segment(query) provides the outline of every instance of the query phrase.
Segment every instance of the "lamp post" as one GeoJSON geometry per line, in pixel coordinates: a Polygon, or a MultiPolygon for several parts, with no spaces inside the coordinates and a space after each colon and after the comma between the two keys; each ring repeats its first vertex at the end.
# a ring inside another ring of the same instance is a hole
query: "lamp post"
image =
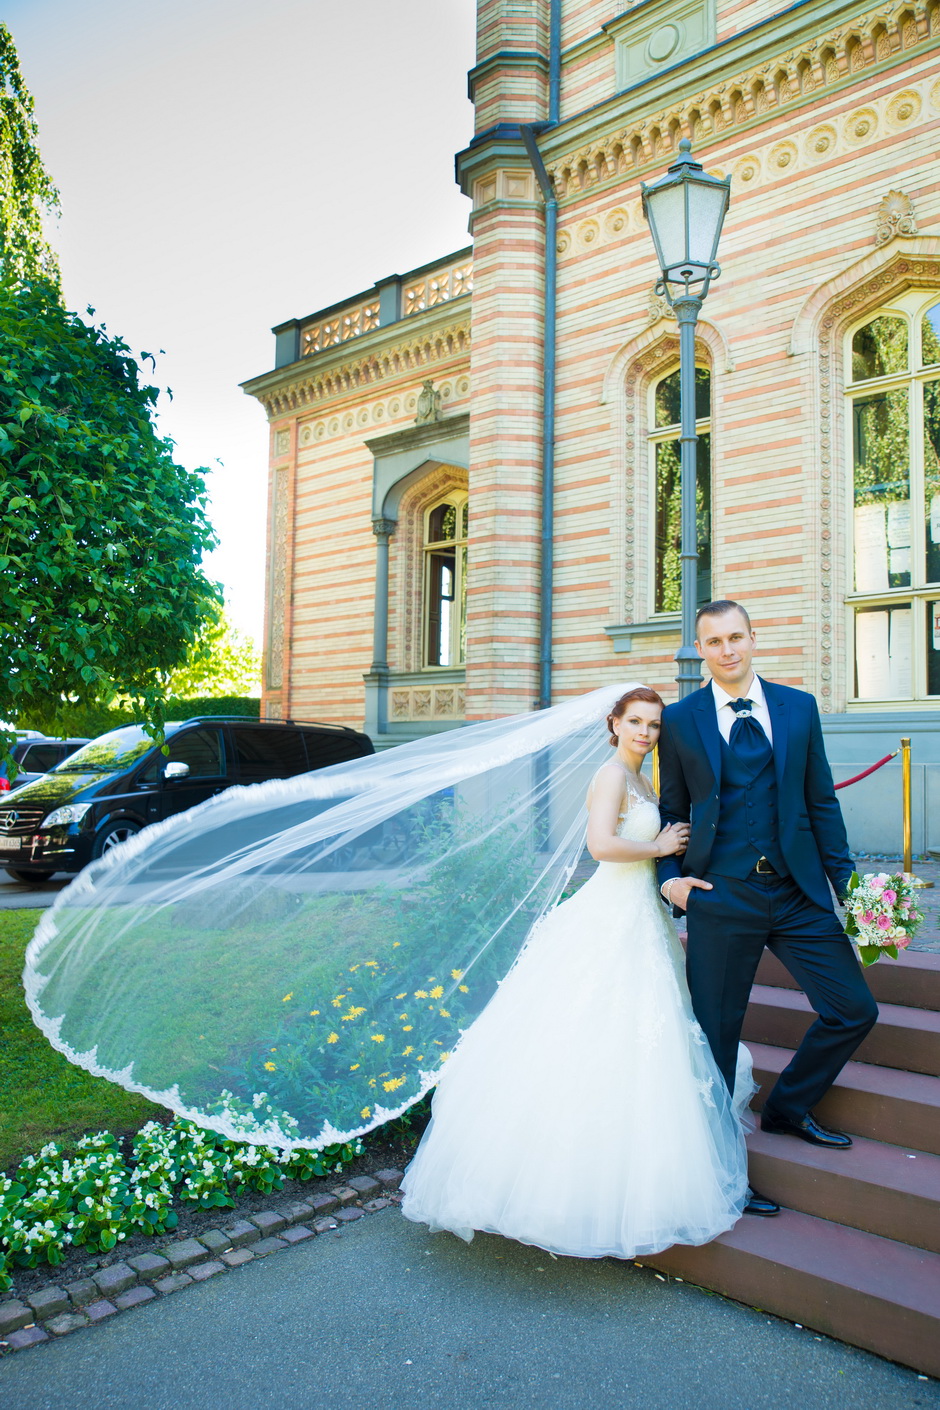
{"type": "Polygon", "coordinates": [[[649,225],[662,272],[655,291],[664,295],[676,315],[680,334],[681,508],[681,644],[677,653],[679,695],[682,699],[701,685],[701,665],[694,646],[698,567],[696,486],[697,464],[697,437],[695,429],[695,326],[712,279],[721,273],[716,257],[721,230],[730,199],[730,179],[711,176],[692,158],[690,140],[683,138],[679,144],[680,157],[657,182],[641,184],[643,209],[649,225]]]}

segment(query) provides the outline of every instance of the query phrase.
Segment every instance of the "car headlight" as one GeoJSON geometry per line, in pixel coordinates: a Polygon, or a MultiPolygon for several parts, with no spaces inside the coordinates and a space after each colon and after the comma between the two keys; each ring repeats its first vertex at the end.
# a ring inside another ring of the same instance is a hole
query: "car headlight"
{"type": "Polygon", "coordinates": [[[91,803],[80,803],[62,806],[46,816],[41,826],[44,827],[61,826],[79,822],[91,808],[91,803]]]}

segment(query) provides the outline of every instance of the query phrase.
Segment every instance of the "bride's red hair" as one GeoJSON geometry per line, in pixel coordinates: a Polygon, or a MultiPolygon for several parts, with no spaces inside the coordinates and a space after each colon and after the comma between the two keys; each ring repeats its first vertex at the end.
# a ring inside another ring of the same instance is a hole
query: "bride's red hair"
{"type": "Polygon", "coordinates": [[[619,742],[613,731],[613,721],[622,718],[631,702],[639,700],[665,708],[662,698],[651,687],[639,686],[627,692],[616,702],[607,718],[606,724],[610,734],[609,744],[616,747],[619,742]]]}

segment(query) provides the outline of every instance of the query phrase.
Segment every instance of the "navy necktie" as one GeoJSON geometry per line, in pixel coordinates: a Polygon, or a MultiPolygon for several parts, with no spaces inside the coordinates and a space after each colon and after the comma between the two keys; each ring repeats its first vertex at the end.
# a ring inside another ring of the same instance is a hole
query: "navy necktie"
{"type": "Polygon", "coordinates": [[[752,771],[756,773],[765,765],[772,756],[772,748],[764,731],[752,713],[754,706],[752,700],[740,698],[731,702],[731,707],[736,716],[730,732],[729,746],[740,760],[752,771]]]}

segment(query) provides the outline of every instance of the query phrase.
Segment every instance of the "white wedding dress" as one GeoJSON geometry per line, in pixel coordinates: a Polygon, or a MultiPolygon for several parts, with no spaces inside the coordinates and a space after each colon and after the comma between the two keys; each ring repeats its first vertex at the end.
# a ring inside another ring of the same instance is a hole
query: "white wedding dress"
{"type": "MultiPolygon", "coordinates": [[[[674,1244],[703,1244],[733,1225],[742,1213],[747,1187],[746,1152],[740,1114],[754,1091],[747,1049],[740,1048],[735,1110],[692,1010],[684,975],[684,955],[658,892],[652,861],[603,863],[574,896],[555,907],[534,928],[518,958],[491,1001],[460,1039],[437,1086],[429,1125],[404,1178],[402,1211],[408,1218],[471,1240],[474,1230],[497,1233],[561,1255],[626,1258],[656,1252],[674,1244]]],[[[658,807],[628,784],[627,811],[621,814],[617,834],[633,840],[653,840],[660,828],[658,807]]]]}

